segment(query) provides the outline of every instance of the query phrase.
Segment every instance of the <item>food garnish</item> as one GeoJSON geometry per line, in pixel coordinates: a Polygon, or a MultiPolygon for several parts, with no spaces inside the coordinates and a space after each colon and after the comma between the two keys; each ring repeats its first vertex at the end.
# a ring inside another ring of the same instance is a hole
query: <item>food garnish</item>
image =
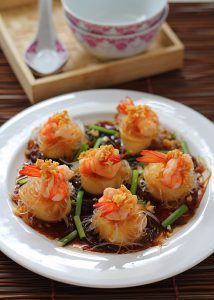
{"type": "Polygon", "coordinates": [[[170,226],[178,219],[184,214],[188,211],[188,206],[185,204],[182,205],[175,211],[161,223],[163,227],[167,229],[170,226]]]}

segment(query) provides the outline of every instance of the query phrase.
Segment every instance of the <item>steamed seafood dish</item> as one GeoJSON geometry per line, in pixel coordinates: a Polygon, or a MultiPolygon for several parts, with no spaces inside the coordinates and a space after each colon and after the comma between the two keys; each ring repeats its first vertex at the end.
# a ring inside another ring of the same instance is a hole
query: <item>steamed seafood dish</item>
{"type": "Polygon", "coordinates": [[[136,159],[139,161],[147,164],[144,170],[144,176],[145,184],[149,192],[157,199],[163,202],[167,202],[176,201],[184,197],[193,189],[195,181],[194,167],[193,162],[189,154],[185,154],[181,151],[177,149],[170,151],[166,154],[149,150],[144,150],[140,153],[144,156],[136,159]]]}
{"type": "Polygon", "coordinates": [[[39,128],[38,135],[38,142],[40,150],[45,156],[54,159],[61,158],[65,158],[69,159],[72,158],[75,152],[80,146],[83,140],[83,134],[80,128],[69,116],[67,111],[63,111],[62,113],[57,113],[52,116],[39,128]]]}
{"type": "Polygon", "coordinates": [[[26,158],[17,175],[16,184],[12,197],[14,205],[14,213],[30,226],[50,239],[54,239],[58,246],[68,246],[90,251],[117,253],[126,253],[142,250],[153,246],[162,245],[167,238],[173,234],[175,228],[184,225],[192,218],[201,202],[210,176],[210,172],[201,158],[192,155],[186,142],[175,132],[163,127],[159,120],[158,112],[144,103],[137,105],[128,97],[118,104],[111,121],[101,120],[88,124],[82,124],[71,118],[68,111],[57,112],[51,116],[37,128],[29,139],[25,152],[26,158]]]}
{"type": "Polygon", "coordinates": [[[95,195],[99,195],[108,187],[112,187],[116,188],[120,186],[123,182],[129,180],[131,173],[131,169],[128,163],[124,160],[122,160],[118,149],[116,149],[111,145],[106,145],[99,148],[92,149],[84,152],[80,154],[79,159],[79,168],[81,179],[81,183],[84,190],[90,193],[95,195]]]}
{"type": "Polygon", "coordinates": [[[116,245],[128,245],[138,241],[144,234],[147,223],[147,219],[144,206],[142,204],[138,203],[137,196],[132,194],[123,184],[119,189],[110,188],[105,188],[103,195],[94,206],[95,210],[92,217],[91,225],[91,229],[96,231],[99,235],[99,239],[109,242],[116,245]]]}
{"type": "Polygon", "coordinates": [[[133,102],[129,97],[120,103],[117,108],[119,115],[118,120],[119,118],[119,128],[121,136],[122,141],[126,150],[133,154],[138,154],[141,150],[145,149],[150,146],[153,139],[157,137],[159,129],[159,121],[157,115],[149,106],[145,105],[139,105],[135,106],[133,102]]]}
{"type": "Polygon", "coordinates": [[[30,213],[37,218],[45,221],[52,222],[61,221],[71,210],[70,192],[69,181],[72,177],[73,173],[67,166],[63,165],[60,166],[57,162],[53,162],[50,160],[45,161],[38,159],[35,165],[28,165],[18,172],[22,175],[27,175],[29,179],[25,184],[21,186],[18,192],[21,203],[21,207],[17,208],[17,214],[19,209],[23,212],[30,213]]]}

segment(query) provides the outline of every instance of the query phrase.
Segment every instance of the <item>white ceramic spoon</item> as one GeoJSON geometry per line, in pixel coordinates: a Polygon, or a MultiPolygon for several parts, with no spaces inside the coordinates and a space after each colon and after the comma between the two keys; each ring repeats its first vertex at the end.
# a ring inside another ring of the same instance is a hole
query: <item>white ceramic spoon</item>
{"type": "Polygon", "coordinates": [[[33,41],[24,53],[24,57],[25,61],[36,74],[40,76],[45,76],[54,73],[58,72],[64,65],[67,61],[69,56],[68,52],[63,45],[59,40],[54,30],[52,19],[52,0],[39,0],[39,21],[38,30],[36,36],[33,41]]]}

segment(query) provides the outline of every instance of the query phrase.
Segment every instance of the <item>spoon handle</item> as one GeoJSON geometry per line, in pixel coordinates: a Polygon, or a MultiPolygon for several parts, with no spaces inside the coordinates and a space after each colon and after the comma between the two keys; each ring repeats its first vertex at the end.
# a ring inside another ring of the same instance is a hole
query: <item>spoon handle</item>
{"type": "Polygon", "coordinates": [[[52,0],[39,0],[39,21],[37,34],[38,46],[39,50],[45,49],[48,48],[54,48],[56,37],[53,27],[52,14],[52,0]]]}

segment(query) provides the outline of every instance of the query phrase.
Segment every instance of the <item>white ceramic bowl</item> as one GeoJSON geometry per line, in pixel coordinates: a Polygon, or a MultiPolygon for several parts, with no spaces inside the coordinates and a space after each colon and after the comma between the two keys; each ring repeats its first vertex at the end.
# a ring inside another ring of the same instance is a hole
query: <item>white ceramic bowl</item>
{"type": "Polygon", "coordinates": [[[92,33],[96,33],[104,35],[119,35],[135,33],[146,29],[156,23],[160,18],[167,3],[167,0],[61,0],[67,17],[71,22],[81,29],[92,33]]]}
{"type": "Polygon", "coordinates": [[[132,56],[142,52],[149,47],[152,42],[161,29],[161,26],[165,20],[168,14],[169,6],[167,5],[161,17],[158,22],[157,22],[146,30],[134,34],[118,36],[106,36],[84,31],[71,22],[65,15],[65,17],[69,26],[73,32],[76,38],[86,49],[99,58],[106,59],[111,59],[122,58],[132,56]]]}

